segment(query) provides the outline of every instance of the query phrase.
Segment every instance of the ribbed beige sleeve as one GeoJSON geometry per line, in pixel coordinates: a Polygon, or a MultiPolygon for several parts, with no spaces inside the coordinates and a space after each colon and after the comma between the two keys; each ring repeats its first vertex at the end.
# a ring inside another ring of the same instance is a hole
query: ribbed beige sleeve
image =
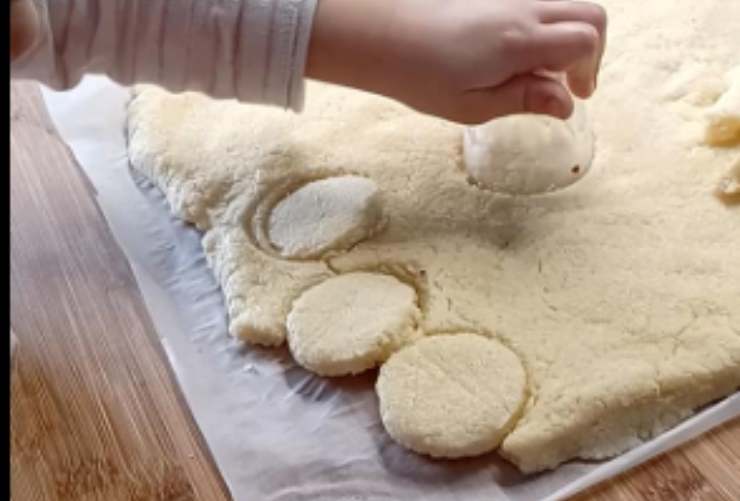
{"type": "Polygon", "coordinates": [[[86,73],[104,74],[123,84],[155,83],[175,92],[189,90],[202,92],[217,98],[234,98],[244,101],[272,104],[298,110],[302,109],[304,93],[304,72],[316,0],[35,0],[43,19],[43,38],[33,50],[11,64],[11,77],[39,80],[54,88],[65,89],[75,86],[86,73]]]}

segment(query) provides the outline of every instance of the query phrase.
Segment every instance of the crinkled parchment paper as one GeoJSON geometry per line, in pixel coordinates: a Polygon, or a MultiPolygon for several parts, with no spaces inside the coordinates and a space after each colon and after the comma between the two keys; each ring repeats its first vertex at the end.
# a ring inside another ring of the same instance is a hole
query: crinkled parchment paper
{"type": "Polygon", "coordinates": [[[436,500],[560,500],[647,460],[740,414],[740,392],[711,406],[674,429],[613,460],[600,463],[569,463],[550,473],[526,477],[493,454],[481,458],[452,462],[430,460],[410,453],[393,443],[381,428],[372,387],[375,375],[344,380],[328,380],[313,376],[295,365],[286,350],[264,350],[242,344],[227,334],[226,313],[218,286],[206,264],[198,233],[170,215],[163,197],[149,182],[129,170],[124,126],[129,91],[97,76],[66,93],[42,91],[53,122],[96,189],[99,203],[115,237],[128,257],[155,326],[186,399],[235,500],[436,500]]]}

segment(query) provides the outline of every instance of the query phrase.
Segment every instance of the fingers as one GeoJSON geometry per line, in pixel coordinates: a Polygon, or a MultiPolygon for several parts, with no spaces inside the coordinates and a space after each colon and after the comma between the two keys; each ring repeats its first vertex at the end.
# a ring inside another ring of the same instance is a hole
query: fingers
{"type": "Polygon", "coordinates": [[[540,21],[547,24],[572,21],[577,21],[592,25],[599,33],[603,37],[606,32],[607,17],[604,8],[594,3],[568,0],[551,0],[538,2],[537,11],[540,21]]]}
{"type": "Polygon", "coordinates": [[[546,70],[563,72],[567,73],[568,83],[573,93],[582,98],[588,97],[594,92],[596,81],[596,75],[600,58],[600,38],[597,30],[591,25],[578,22],[563,22],[555,24],[544,25],[540,27],[533,40],[534,50],[541,58],[539,64],[546,70]]]}
{"type": "Polygon", "coordinates": [[[569,92],[562,84],[555,80],[549,78],[532,75],[522,75],[511,79],[495,88],[470,91],[462,98],[461,107],[446,118],[459,122],[470,124],[482,123],[496,118],[514,114],[525,113],[545,114],[562,119],[567,119],[573,111],[573,102],[569,92]]]}
{"type": "Polygon", "coordinates": [[[39,27],[39,19],[34,5],[32,0],[11,0],[10,5],[10,26],[11,30],[10,43],[10,56],[12,60],[22,55],[32,47],[38,37],[39,27]]]}
{"type": "Polygon", "coordinates": [[[534,66],[553,72],[562,72],[572,67],[581,60],[591,57],[598,46],[598,33],[590,25],[574,22],[566,22],[550,25],[542,25],[536,28],[527,47],[523,47],[521,51],[527,51],[530,55],[530,61],[525,61],[529,68],[534,66]]]}
{"type": "Polygon", "coordinates": [[[527,36],[518,36],[509,39],[507,49],[511,60],[515,61],[514,69],[516,73],[528,73],[542,69],[554,72],[565,73],[568,86],[575,95],[582,98],[590,97],[596,86],[602,56],[605,48],[606,14],[600,6],[591,3],[565,0],[541,0],[536,3],[536,12],[539,22],[527,36]]]}
{"type": "Polygon", "coordinates": [[[597,35],[597,45],[590,56],[579,61],[568,71],[569,84],[573,86],[572,90],[581,97],[588,97],[596,86],[600,66],[606,43],[607,14],[603,8],[595,3],[564,0],[538,1],[537,10],[540,21],[546,25],[556,27],[560,24],[568,24],[579,23],[594,29],[597,35]],[[591,81],[591,86],[584,83],[588,77],[591,81]]]}

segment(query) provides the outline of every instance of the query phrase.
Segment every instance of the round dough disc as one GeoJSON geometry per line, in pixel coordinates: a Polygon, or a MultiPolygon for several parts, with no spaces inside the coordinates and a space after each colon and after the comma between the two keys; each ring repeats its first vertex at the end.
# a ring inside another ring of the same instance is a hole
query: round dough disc
{"type": "Polygon", "coordinates": [[[296,300],[287,319],[287,337],[289,346],[295,360],[306,369],[323,376],[336,376],[359,373],[371,368],[386,360],[393,352],[421,335],[418,325],[421,315],[414,289],[392,276],[374,273],[356,272],[333,277],[308,290],[296,300]]]}
{"type": "Polygon", "coordinates": [[[390,436],[400,444],[414,451],[435,457],[454,458],[479,455],[495,449],[512,428],[519,417],[526,399],[526,374],[517,356],[510,350],[498,342],[476,334],[452,334],[426,337],[396,353],[381,367],[376,389],[380,403],[381,419],[390,436]]]}
{"type": "Polygon", "coordinates": [[[376,232],[382,224],[382,205],[376,183],[368,178],[356,176],[342,176],[327,178],[309,183],[282,199],[272,210],[268,222],[268,232],[270,240],[283,257],[292,258],[311,258],[316,257],[330,250],[345,250],[376,232]]]}
{"type": "Polygon", "coordinates": [[[481,188],[514,195],[530,195],[558,190],[573,184],[584,176],[590,168],[593,155],[594,138],[586,119],[585,109],[578,102],[572,117],[566,121],[543,115],[530,114],[509,116],[497,119],[478,127],[466,129],[464,137],[464,156],[465,166],[472,181],[481,188]]]}

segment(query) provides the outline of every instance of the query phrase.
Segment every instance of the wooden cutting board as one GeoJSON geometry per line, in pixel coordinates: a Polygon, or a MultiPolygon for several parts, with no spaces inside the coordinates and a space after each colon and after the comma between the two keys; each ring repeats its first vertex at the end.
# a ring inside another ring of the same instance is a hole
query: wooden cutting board
{"type": "MultiPolygon", "coordinates": [[[[59,500],[151,501],[222,500],[230,498],[175,383],[126,260],[114,240],[94,200],[92,189],[51,125],[36,84],[12,84],[11,101],[11,322],[20,342],[11,387],[11,487],[14,501],[59,500]]],[[[740,420],[734,421],[681,448],[581,496],[580,500],[740,500],[740,420]]]]}

